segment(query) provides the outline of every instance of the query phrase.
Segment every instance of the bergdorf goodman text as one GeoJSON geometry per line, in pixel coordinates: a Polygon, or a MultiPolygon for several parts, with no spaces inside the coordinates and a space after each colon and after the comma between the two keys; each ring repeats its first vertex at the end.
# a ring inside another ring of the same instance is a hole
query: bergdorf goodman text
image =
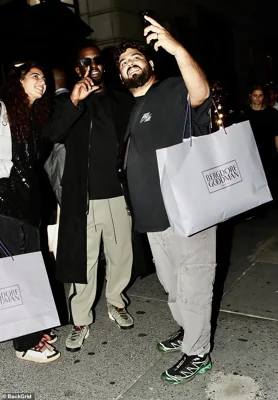
{"type": "Polygon", "coordinates": [[[18,285],[14,285],[16,286],[12,286],[4,288],[0,288],[0,309],[2,309],[17,306],[22,304],[22,300],[20,290],[18,285]]]}
{"type": "Polygon", "coordinates": [[[226,188],[230,186],[241,182],[242,180],[241,176],[236,160],[234,160],[229,162],[213,168],[206,170],[202,172],[205,182],[210,193],[226,188]]]}

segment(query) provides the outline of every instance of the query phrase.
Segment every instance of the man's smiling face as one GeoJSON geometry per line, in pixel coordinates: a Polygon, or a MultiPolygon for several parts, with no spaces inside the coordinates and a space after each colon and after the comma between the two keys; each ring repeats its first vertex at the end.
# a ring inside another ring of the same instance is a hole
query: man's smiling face
{"type": "Polygon", "coordinates": [[[152,65],[147,60],[145,56],[137,49],[130,48],[120,55],[119,60],[119,65],[120,75],[122,80],[128,89],[137,88],[143,86],[148,82],[153,74],[152,65]]]}

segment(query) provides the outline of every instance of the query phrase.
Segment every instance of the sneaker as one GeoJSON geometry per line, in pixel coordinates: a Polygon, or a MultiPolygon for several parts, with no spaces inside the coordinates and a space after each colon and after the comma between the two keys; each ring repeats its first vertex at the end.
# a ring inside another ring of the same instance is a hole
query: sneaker
{"type": "Polygon", "coordinates": [[[86,325],[84,326],[73,326],[69,335],[68,336],[66,340],[66,348],[68,351],[75,352],[81,350],[82,346],[86,338],[87,339],[89,335],[89,327],[90,326],[86,325]]]}
{"type": "Polygon", "coordinates": [[[43,339],[42,339],[38,345],[26,351],[16,351],[16,357],[21,359],[24,360],[32,361],[38,363],[48,363],[53,361],[59,358],[61,354],[58,350],[43,339]]]}
{"type": "Polygon", "coordinates": [[[174,333],[166,340],[157,344],[157,348],[159,351],[166,352],[173,352],[181,350],[183,338],[184,336],[184,331],[182,327],[179,330],[174,333]]]}
{"type": "Polygon", "coordinates": [[[46,334],[46,332],[43,336],[43,339],[49,343],[49,344],[53,344],[53,343],[57,342],[58,338],[56,334],[52,331],[50,331],[50,332],[46,334]]]}
{"type": "Polygon", "coordinates": [[[133,328],[134,324],[133,318],[131,316],[126,310],[125,308],[119,308],[109,303],[107,303],[108,311],[108,315],[110,319],[116,322],[120,329],[129,329],[133,328]]]}
{"type": "Polygon", "coordinates": [[[211,359],[209,354],[202,356],[187,356],[185,353],[180,360],[171,368],[167,370],[162,374],[161,379],[165,380],[174,384],[178,384],[183,382],[187,382],[191,380],[198,374],[203,374],[207,371],[211,369],[212,367],[211,359]]]}

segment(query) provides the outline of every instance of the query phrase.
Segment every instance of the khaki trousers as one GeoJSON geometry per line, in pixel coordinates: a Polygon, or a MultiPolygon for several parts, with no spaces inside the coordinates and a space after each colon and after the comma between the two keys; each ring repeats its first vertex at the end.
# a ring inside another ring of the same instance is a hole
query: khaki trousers
{"type": "Polygon", "coordinates": [[[90,200],[89,213],[87,219],[87,284],[72,284],[70,289],[69,298],[69,303],[71,315],[74,325],[90,325],[93,321],[92,306],[95,300],[97,285],[97,270],[101,237],[103,238],[104,250],[106,261],[106,296],[107,302],[121,308],[126,307],[122,298],[122,292],[128,284],[130,280],[133,258],[131,236],[131,218],[128,214],[124,196],[102,200],[90,200]]]}
{"type": "Polygon", "coordinates": [[[148,236],[155,264],[158,277],[165,290],[168,294],[168,303],[173,317],[178,324],[184,328],[184,337],[182,345],[182,351],[188,355],[202,355],[210,352],[211,318],[211,311],[213,291],[213,285],[215,277],[216,261],[216,226],[189,237],[179,237],[174,235],[171,227],[162,232],[148,233],[148,236]]]}

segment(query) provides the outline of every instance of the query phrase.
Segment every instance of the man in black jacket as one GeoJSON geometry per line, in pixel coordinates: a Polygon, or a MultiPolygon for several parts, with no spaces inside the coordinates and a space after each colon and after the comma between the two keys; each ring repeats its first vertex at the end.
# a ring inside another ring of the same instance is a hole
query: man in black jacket
{"type": "Polygon", "coordinates": [[[109,318],[113,320],[123,329],[133,328],[133,319],[126,310],[122,292],[129,283],[132,269],[131,220],[116,172],[118,146],[122,143],[133,101],[132,97],[127,94],[105,88],[103,79],[104,67],[99,48],[92,45],[80,49],[76,63],[76,71],[81,78],[73,88],[70,98],[56,105],[46,133],[52,142],[64,142],[66,147],[66,157],[62,185],[62,194],[60,224],[57,254],[57,274],[62,281],[72,283],[69,298],[69,304],[73,326],[66,342],[66,348],[70,351],[79,351],[89,334],[89,326],[93,321],[92,307],[95,300],[97,285],[97,271],[100,243],[102,238],[106,260],[106,294],[109,318]]]}

